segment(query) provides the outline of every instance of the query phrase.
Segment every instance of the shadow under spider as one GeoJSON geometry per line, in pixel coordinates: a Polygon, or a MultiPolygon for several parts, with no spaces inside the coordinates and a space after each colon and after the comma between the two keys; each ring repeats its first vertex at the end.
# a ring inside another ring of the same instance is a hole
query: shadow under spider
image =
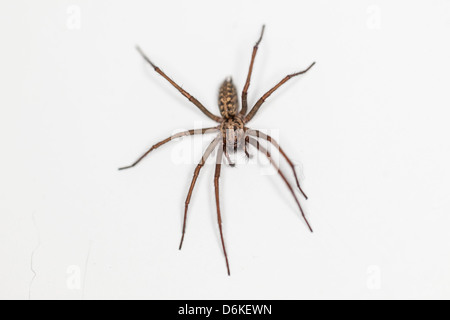
{"type": "Polygon", "coordinates": [[[208,110],[195,98],[177,84],[149,59],[140,48],[136,47],[138,51],[147,62],[164,78],[184,96],[208,117],[218,123],[218,126],[181,132],[171,136],[155,144],[131,165],[118,169],[122,170],[134,167],[152,151],[172,140],[180,137],[201,134],[217,133],[217,135],[207,148],[195,170],[186,199],[181,239],[179,249],[181,250],[185,234],[188,209],[193,190],[200,172],[206,161],[217,147],[214,182],[217,218],[223,252],[225,258],[228,275],[230,275],[230,268],[223,234],[219,195],[219,182],[222,164],[225,158],[230,166],[235,166],[230,158],[230,154],[242,149],[246,156],[250,157],[247,147],[252,146],[266,157],[286,184],[296,203],[310,231],[313,232],[294,189],[284,174],[273,159],[269,151],[260,144],[261,139],[271,143],[288,163],[293,173],[298,189],[304,197],[308,199],[301,187],[293,163],[276,141],[271,137],[258,130],[248,128],[246,124],[250,122],[268,97],[290,79],[307,72],[316,63],[314,62],[306,69],[286,76],[260,98],[248,113],[247,95],[253,69],[254,62],[259,45],[263,37],[265,26],[263,25],[260,36],[253,48],[248,74],[241,96],[242,107],[239,111],[238,94],[230,76],[223,82],[219,90],[218,104],[221,116],[216,116],[208,110]]]}

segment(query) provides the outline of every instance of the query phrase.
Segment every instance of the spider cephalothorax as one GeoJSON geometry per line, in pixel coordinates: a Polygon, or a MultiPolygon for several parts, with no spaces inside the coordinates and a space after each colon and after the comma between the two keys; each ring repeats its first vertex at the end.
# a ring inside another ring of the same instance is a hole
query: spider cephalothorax
{"type": "Polygon", "coordinates": [[[233,150],[236,151],[244,146],[245,133],[245,129],[243,120],[239,115],[229,119],[224,119],[220,126],[221,133],[224,138],[226,145],[226,149],[229,151],[233,150]]]}
{"type": "Polygon", "coordinates": [[[291,78],[306,72],[316,63],[311,64],[307,69],[286,76],[276,85],[262,96],[247,114],[247,94],[250,82],[255,57],[264,32],[263,26],[260,37],[254,46],[247,78],[242,93],[242,107],[239,111],[238,94],[230,77],[225,80],[219,90],[219,108],[221,117],[214,115],[196,99],[172,80],[145,55],[139,47],[136,47],[143,57],[154,69],[158,73],[168,81],[182,94],[212,120],[220,124],[215,127],[187,131],[176,134],[154,145],[130,166],[124,167],[118,170],[131,168],[136,165],[153,150],[170,141],[179,137],[197,134],[217,133],[215,139],[210,143],[195,170],[185,203],[184,216],[180,249],[184,240],[188,208],[194,187],[201,169],[213,151],[217,149],[214,183],[218,223],[228,274],[230,276],[230,269],[222,229],[222,223],[219,199],[219,180],[224,153],[230,165],[234,165],[229,158],[230,152],[243,149],[248,158],[247,146],[251,145],[267,157],[286,184],[294,198],[308,227],[312,231],[291,183],[287,180],[283,172],[272,158],[270,152],[261,145],[259,139],[265,140],[274,146],[288,163],[293,173],[299,191],[307,198],[299,184],[294,165],[274,139],[260,131],[248,128],[246,124],[252,119],[266,99],[282,85],[291,78]]]}

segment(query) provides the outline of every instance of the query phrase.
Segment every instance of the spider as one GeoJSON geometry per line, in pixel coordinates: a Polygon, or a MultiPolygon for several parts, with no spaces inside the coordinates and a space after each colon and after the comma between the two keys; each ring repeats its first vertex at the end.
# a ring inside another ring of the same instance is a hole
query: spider
{"type": "Polygon", "coordinates": [[[246,126],[253,118],[268,97],[291,78],[305,73],[313,67],[315,61],[307,69],[286,76],[259,99],[248,113],[247,95],[252,73],[255,58],[266,27],[263,24],[260,36],[253,48],[247,78],[241,96],[242,107],[239,111],[238,94],[230,76],[220,85],[218,103],[221,116],[217,116],[206,109],[204,105],[177,84],[149,59],[138,45],[137,50],[142,56],[155,70],[192,103],[202,111],[205,115],[219,124],[218,126],[181,132],[171,136],[155,144],[131,165],[118,169],[122,170],[132,168],[140,162],[152,151],[172,140],[181,137],[199,134],[216,133],[217,135],[208,146],[195,170],[187,196],[185,206],[182,233],[179,249],[181,250],[184,240],[189,203],[199,174],[206,161],[217,147],[214,182],[217,217],[222,247],[225,259],[228,275],[230,275],[230,268],[223,233],[219,197],[219,181],[224,154],[229,165],[234,166],[229,155],[243,150],[247,158],[251,158],[247,147],[251,145],[268,158],[269,161],[283,180],[294,198],[303,218],[311,232],[313,231],[306,217],[301,205],[291,184],[273,159],[269,151],[260,144],[259,139],[263,139],[273,145],[287,162],[291,168],[298,188],[303,196],[308,199],[299,182],[294,165],[277,142],[270,136],[258,130],[251,129],[246,126]]]}

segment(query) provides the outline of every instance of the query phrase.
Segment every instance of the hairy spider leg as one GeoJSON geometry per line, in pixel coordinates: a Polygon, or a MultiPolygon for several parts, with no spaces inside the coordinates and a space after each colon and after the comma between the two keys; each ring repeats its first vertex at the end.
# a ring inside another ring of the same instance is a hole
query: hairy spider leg
{"type": "Polygon", "coordinates": [[[281,86],[290,79],[294,77],[305,73],[310,70],[315,63],[314,61],[308,68],[302,71],[288,75],[284,78],[276,85],[262,96],[256,103],[249,113],[248,113],[244,119],[244,122],[248,122],[252,119],[266,99],[281,86]]]}
{"type": "Polygon", "coordinates": [[[222,246],[225,258],[227,269],[228,274],[230,277],[230,270],[228,258],[225,245],[222,227],[222,221],[220,208],[219,189],[219,180],[221,171],[221,167],[223,154],[223,150],[220,148],[218,148],[216,163],[215,175],[214,178],[215,194],[217,214],[218,223],[220,234],[222,246]]]}
{"type": "Polygon", "coordinates": [[[283,173],[272,158],[270,153],[263,147],[260,145],[259,141],[252,138],[249,138],[249,143],[255,147],[255,148],[266,156],[281,177],[284,181],[291,192],[296,202],[307,225],[311,232],[313,232],[313,231],[306,217],[302,207],[291,185],[283,173]]]}
{"type": "Polygon", "coordinates": [[[301,187],[298,178],[294,165],[290,159],[285,153],[277,141],[270,136],[258,130],[252,129],[248,129],[246,133],[254,137],[259,137],[271,143],[280,153],[283,156],[290,166],[293,172],[296,182],[297,185],[300,191],[305,198],[305,199],[309,199],[305,193],[301,187]]]}
{"type": "Polygon", "coordinates": [[[179,138],[184,136],[188,136],[198,134],[213,133],[218,131],[218,127],[209,127],[211,128],[194,129],[178,133],[174,135],[170,136],[170,137],[155,144],[138,159],[131,165],[129,166],[119,168],[118,170],[123,170],[131,168],[135,166],[142,160],[152,151],[158,148],[168,142],[174,139],[179,138]]]}
{"type": "Polygon", "coordinates": [[[211,119],[217,122],[221,122],[221,117],[219,117],[213,114],[208,110],[195,98],[186,91],[183,89],[164,73],[161,69],[152,63],[152,62],[145,54],[140,48],[139,46],[135,46],[138,51],[147,62],[153,67],[155,71],[161,75],[163,77],[182,94],[191,102],[196,106],[207,116],[211,119]]]}
{"type": "Polygon", "coordinates": [[[245,115],[247,111],[248,106],[247,103],[247,95],[252,73],[254,62],[259,45],[263,37],[264,32],[265,28],[265,24],[264,26],[263,24],[261,32],[260,37],[254,46],[253,49],[251,60],[247,77],[246,82],[243,89],[241,97],[242,99],[242,108],[240,112],[241,115],[245,115]]]}
{"type": "Polygon", "coordinates": [[[222,135],[218,135],[209,145],[203,155],[201,159],[194,172],[194,173],[188,193],[185,203],[185,208],[183,224],[182,235],[179,248],[181,250],[183,244],[185,233],[188,208],[194,187],[198,177],[201,169],[204,165],[206,161],[217,146],[220,141],[222,135]]]}

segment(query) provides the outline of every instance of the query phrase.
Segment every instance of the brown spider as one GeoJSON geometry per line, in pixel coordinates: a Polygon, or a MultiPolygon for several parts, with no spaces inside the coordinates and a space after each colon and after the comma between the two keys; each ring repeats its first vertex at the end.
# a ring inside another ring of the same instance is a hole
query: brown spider
{"type": "Polygon", "coordinates": [[[191,102],[196,106],[207,116],[220,124],[215,127],[187,131],[176,134],[154,145],[130,166],[118,168],[122,170],[134,167],[153,150],[174,139],[184,136],[209,133],[219,133],[207,148],[195,170],[185,203],[185,207],[181,241],[179,249],[181,250],[185,233],[188,208],[194,187],[201,169],[214,150],[218,145],[214,182],[218,223],[228,274],[230,276],[230,269],[223,235],[219,199],[219,180],[224,153],[230,166],[234,166],[229,156],[230,152],[235,152],[243,149],[247,158],[251,158],[248,152],[248,144],[252,145],[259,151],[266,156],[286,184],[293,196],[308,227],[312,233],[311,227],[304,213],[300,203],[290,183],[272,158],[268,150],[260,145],[258,138],[268,141],[277,149],[289,164],[293,172],[297,186],[304,197],[308,199],[300,186],[296,172],[293,164],[275,140],[269,136],[257,130],[251,129],[245,126],[252,119],[266,99],[283,84],[293,77],[307,72],[316,62],[312,63],[306,70],[288,75],[260,98],[247,114],[247,95],[256,54],[264,33],[265,26],[263,26],[258,40],[253,48],[249,70],[245,85],[242,92],[242,108],[239,112],[238,98],[236,88],[232,82],[231,78],[227,78],[220,87],[218,100],[221,117],[214,115],[203,106],[199,101],[184,90],[170,78],[147,57],[139,47],[136,48],[142,56],[154,69],[191,102]]]}

